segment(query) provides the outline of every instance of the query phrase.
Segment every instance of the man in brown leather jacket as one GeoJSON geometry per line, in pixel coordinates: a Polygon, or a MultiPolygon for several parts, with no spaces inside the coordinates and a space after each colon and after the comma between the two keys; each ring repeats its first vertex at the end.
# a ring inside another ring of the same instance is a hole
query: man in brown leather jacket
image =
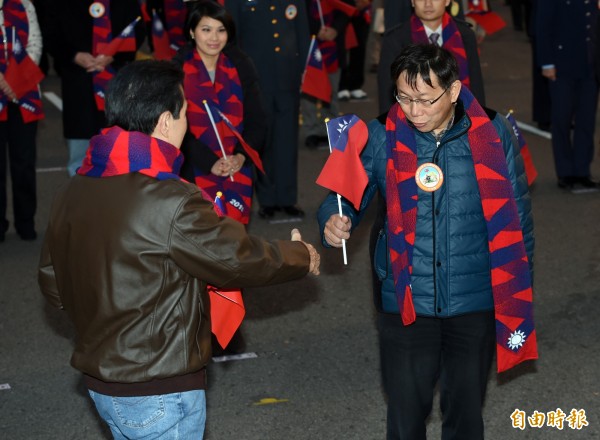
{"type": "Polygon", "coordinates": [[[124,67],[111,82],[106,97],[106,114],[110,127],[92,139],[84,162],[76,175],[60,189],[53,203],[39,266],[39,284],[44,295],[54,305],[65,310],[75,325],[77,336],[71,364],[84,373],[85,383],[101,417],[107,422],[115,438],[175,438],[202,438],[205,420],[205,368],[212,354],[207,283],[224,289],[275,284],[303,277],[309,272],[318,275],[319,257],[312,245],[302,242],[299,232],[293,231],[293,241],[268,241],[247,234],[242,223],[217,215],[210,200],[206,200],[197,187],[179,179],[177,173],[182,161],[179,148],[186,130],[186,105],[182,88],[183,72],[167,62],[143,61],[124,67]]]}

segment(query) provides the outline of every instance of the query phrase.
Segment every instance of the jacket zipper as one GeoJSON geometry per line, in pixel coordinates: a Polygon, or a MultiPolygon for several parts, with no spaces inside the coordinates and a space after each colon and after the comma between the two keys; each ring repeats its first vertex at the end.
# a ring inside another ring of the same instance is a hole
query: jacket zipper
{"type": "MultiPolygon", "coordinates": [[[[433,262],[433,281],[434,303],[434,314],[437,318],[438,313],[437,300],[437,264],[436,241],[436,218],[435,195],[435,191],[431,192],[432,210],[432,242],[433,250],[432,248],[433,262]]],[[[436,141],[436,149],[434,153],[432,158],[432,162],[437,165],[438,154],[440,150],[440,146],[442,145],[442,141],[436,141]]],[[[460,134],[455,136],[444,141],[443,143],[447,143],[461,136],[460,134]]]]}

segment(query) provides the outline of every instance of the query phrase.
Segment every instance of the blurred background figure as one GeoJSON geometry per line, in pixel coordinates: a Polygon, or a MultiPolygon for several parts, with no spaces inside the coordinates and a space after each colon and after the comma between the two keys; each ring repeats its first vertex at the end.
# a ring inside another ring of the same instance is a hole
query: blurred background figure
{"type": "Polygon", "coordinates": [[[355,0],[354,2],[358,13],[351,17],[349,26],[351,26],[356,39],[355,46],[348,48],[344,51],[346,60],[345,64],[342,68],[341,73],[338,96],[341,99],[352,99],[359,100],[367,98],[367,93],[362,89],[365,79],[364,75],[365,71],[365,63],[367,44],[372,17],[372,7],[371,0],[355,0]]]}
{"type": "Polygon", "coordinates": [[[306,94],[302,94],[300,102],[305,137],[305,145],[310,148],[328,145],[328,139],[324,121],[327,118],[331,119],[339,116],[338,98],[345,99],[338,95],[338,88],[341,70],[346,64],[344,45],[345,41],[344,37],[346,28],[349,22],[349,17],[343,12],[333,7],[325,0],[306,0],[309,28],[311,35],[316,35],[316,43],[323,60],[324,66],[328,76],[331,87],[330,103],[320,100],[306,94]]]}
{"type": "Polygon", "coordinates": [[[470,25],[463,21],[452,17],[447,11],[454,3],[450,0],[412,0],[413,13],[408,20],[386,31],[382,43],[382,49],[378,75],[379,109],[381,113],[386,112],[395,101],[393,86],[390,82],[390,67],[393,61],[403,48],[412,43],[434,43],[449,50],[458,61],[460,72],[460,79],[463,85],[469,88],[479,102],[485,106],[485,98],[483,80],[479,58],[476,36],[470,25]]]}
{"type": "Polygon", "coordinates": [[[7,167],[11,175],[14,224],[17,233],[22,240],[33,240],[37,237],[34,218],[37,204],[36,191],[36,145],[37,121],[43,117],[38,83],[43,77],[38,68],[42,52],[42,37],[33,4],[28,0],[0,0],[0,194],[0,242],[4,241],[9,225],[6,215],[7,203],[7,167]],[[29,77],[32,71],[39,72],[38,79],[33,81],[24,81],[25,76],[29,77]]]}
{"type": "Polygon", "coordinates": [[[536,5],[536,31],[535,40],[538,64],[544,77],[548,78],[551,101],[551,121],[552,143],[558,186],[563,189],[572,189],[576,185],[588,190],[597,190],[597,183],[591,179],[590,167],[594,154],[594,134],[597,108],[599,63],[597,43],[598,31],[598,1],[567,2],[563,0],[547,0],[536,5]]]}
{"type": "MultiPolygon", "coordinates": [[[[213,200],[221,193],[222,201],[227,207],[225,214],[245,224],[249,223],[252,200],[253,167],[244,150],[234,135],[221,132],[220,137],[226,156],[222,153],[218,139],[203,101],[210,103],[213,114],[217,110],[227,117],[253,149],[261,152],[264,142],[267,128],[257,72],[251,60],[233,42],[235,38],[235,26],[229,13],[220,5],[211,1],[191,2],[185,29],[190,40],[177,55],[177,60],[182,64],[185,75],[184,90],[188,104],[188,132],[182,146],[185,160],[181,175],[205,190],[213,200]]],[[[217,113],[212,118],[220,118],[217,113]]]]}
{"type": "Polygon", "coordinates": [[[259,174],[256,185],[257,197],[260,204],[259,216],[266,219],[273,218],[276,212],[281,211],[289,217],[304,217],[304,211],[297,205],[299,104],[301,79],[307,56],[310,40],[305,0],[277,0],[267,1],[225,0],[224,5],[232,16],[236,25],[238,44],[241,49],[251,57],[258,71],[260,86],[267,115],[267,138],[262,159],[266,174],[259,174]]]}
{"type": "Polygon", "coordinates": [[[135,54],[145,38],[144,26],[140,23],[136,24],[133,37],[127,39],[113,56],[102,54],[108,44],[141,15],[139,0],[37,0],[43,4],[48,16],[42,29],[49,54],[53,57],[55,66],[61,77],[63,108],[63,131],[69,153],[67,168],[69,175],[74,175],[83,160],[91,137],[97,134],[105,125],[103,95],[107,83],[121,67],[135,59],[135,54]]]}

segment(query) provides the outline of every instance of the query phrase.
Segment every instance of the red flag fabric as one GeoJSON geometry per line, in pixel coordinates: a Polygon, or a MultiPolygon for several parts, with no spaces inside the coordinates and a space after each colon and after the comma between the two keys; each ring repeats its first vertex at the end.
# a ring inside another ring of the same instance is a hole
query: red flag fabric
{"type": "Polygon", "coordinates": [[[327,125],[331,153],[315,183],[342,195],[352,203],[356,209],[359,209],[363,194],[369,180],[360,159],[360,155],[368,139],[368,130],[366,124],[355,115],[351,114],[328,120],[327,125]]]}
{"type": "Polygon", "coordinates": [[[224,290],[208,285],[208,292],[210,300],[211,322],[211,330],[219,343],[224,348],[227,346],[234,334],[241,324],[245,315],[245,310],[241,290],[224,290]]]}
{"type": "Polygon", "coordinates": [[[220,133],[228,134],[229,133],[236,137],[245,152],[252,161],[259,171],[265,174],[264,168],[258,152],[251,147],[243,138],[239,132],[229,119],[214,105],[210,102],[205,102],[209,107],[216,126],[220,133]]]}
{"type": "Polygon", "coordinates": [[[169,36],[157,13],[153,9],[152,22],[152,40],[154,51],[154,58],[158,60],[171,60],[176,53],[176,50],[171,47],[169,36]]]}
{"type": "Polygon", "coordinates": [[[115,38],[113,38],[111,42],[105,45],[100,43],[98,46],[98,53],[103,55],[112,57],[118,52],[132,52],[136,51],[135,28],[136,24],[142,19],[138,16],[134,21],[124,28],[122,32],[115,38]]]}
{"type": "Polygon", "coordinates": [[[487,35],[490,35],[500,30],[506,26],[506,22],[502,18],[501,16],[496,13],[491,11],[479,13],[475,12],[466,15],[471,18],[484,29],[487,35]]]}
{"type": "Polygon", "coordinates": [[[518,127],[517,122],[510,112],[506,117],[511,124],[514,132],[518,140],[521,154],[523,158],[527,177],[528,183],[531,187],[538,174],[533,162],[527,143],[518,127]]]}
{"type": "Polygon", "coordinates": [[[332,88],[323,60],[322,54],[318,47],[317,41],[314,35],[311,40],[308,56],[302,81],[301,92],[314,97],[328,103],[331,101],[332,88]]]}
{"type": "Polygon", "coordinates": [[[357,8],[340,0],[321,0],[324,6],[327,5],[331,8],[338,10],[351,17],[359,13],[357,8]]]}
{"type": "Polygon", "coordinates": [[[17,36],[15,39],[15,45],[12,52],[9,56],[9,62],[6,71],[4,75],[6,80],[19,100],[38,85],[44,77],[44,75],[40,68],[34,63],[27,53],[17,36]]]}

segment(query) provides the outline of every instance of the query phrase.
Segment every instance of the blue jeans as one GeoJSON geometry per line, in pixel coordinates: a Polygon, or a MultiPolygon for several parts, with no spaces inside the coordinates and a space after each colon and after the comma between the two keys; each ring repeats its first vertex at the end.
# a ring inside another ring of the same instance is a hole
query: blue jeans
{"type": "Polygon", "coordinates": [[[76,174],[77,169],[81,166],[86,154],[90,141],[89,139],[66,139],[68,149],[69,157],[67,165],[67,171],[69,176],[72,176],[76,174]]]}
{"type": "Polygon", "coordinates": [[[158,439],[165,440],[188,439],[201,440],[205,429],[206,413],[205,390],[196,390],[178,393],[148,396],[130,397],[115,397],[105,395],[89,390],[90,395],[96,406],[98,412],[101,417],[108,425],[115,439],[158,439]]]}

